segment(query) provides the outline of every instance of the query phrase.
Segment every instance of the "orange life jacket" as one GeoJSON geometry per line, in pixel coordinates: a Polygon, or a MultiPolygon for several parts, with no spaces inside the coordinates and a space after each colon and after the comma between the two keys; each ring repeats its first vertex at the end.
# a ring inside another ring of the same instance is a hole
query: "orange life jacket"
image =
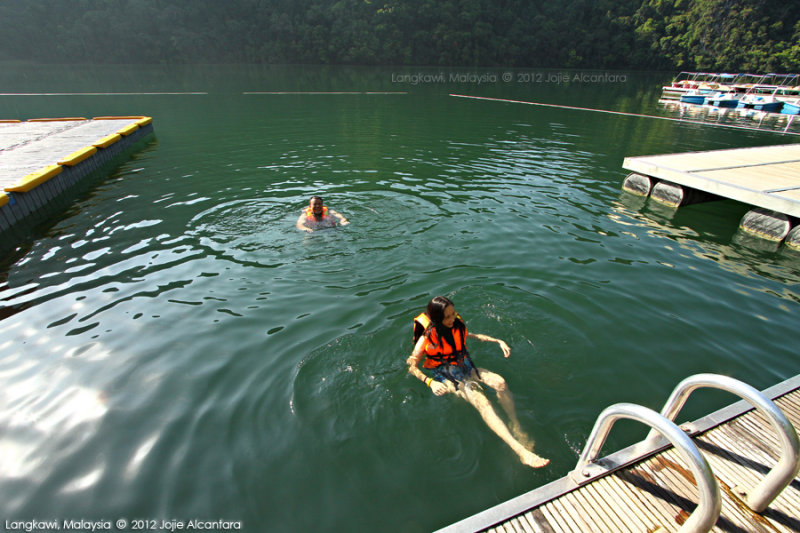
{"type": "MultiPolygon", "coordinates": [[[[462,329],[454,327],[452,330],[455,346],[451,346],[445,339],[439,339],[435,328],[431,328],[426,337],[424,345],[424,350],[426,358],[423,364],[423,368],[435,368],[443,364],[457,365],[465,356],[468,357],[465,341],[468,333],[466,327],[463,328],[463,339],[462,336],[462,329]]],[[[414,318],[414,338],[415,346],[420,336],[423,336],[430,326],[431,322],[426,313],[422,313],[414,318]]],[[[462,322],[460,316],[457,315],[457,319],[462,322]]]]}
{"type": "Polygon", "coordinates": [[[328,212],[328,207],[323,205],[322,211],[322,215],[320,219],[316,218],[311,207],[310,206],[305,208],[305,216],[307,221],[314,223],[319,222],[326,221],[330,219],[328,212]]]}

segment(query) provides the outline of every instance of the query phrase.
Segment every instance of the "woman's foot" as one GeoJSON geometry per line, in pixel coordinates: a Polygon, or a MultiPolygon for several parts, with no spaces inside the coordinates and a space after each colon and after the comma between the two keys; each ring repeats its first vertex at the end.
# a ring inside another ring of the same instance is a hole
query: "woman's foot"
{"type": "Polygon", "coordinates": [[[525,450],[524,453],[520,453],[519,457],[520,457],[522,463],[533,468],[540,468],[545,466],[549,464],[550,460],[541,457],[530,451],[525,450]]]}

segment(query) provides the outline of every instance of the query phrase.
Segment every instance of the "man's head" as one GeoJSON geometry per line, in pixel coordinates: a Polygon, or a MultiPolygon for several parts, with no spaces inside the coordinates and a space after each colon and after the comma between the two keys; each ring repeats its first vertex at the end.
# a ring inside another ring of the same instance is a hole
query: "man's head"
{"type": "Polygon", "coordinates": [[[323,213],[323,199],[318,196],[312,196],[309,202],[309,206],[311,210],[315,217],[320,218],[323,213]]]}

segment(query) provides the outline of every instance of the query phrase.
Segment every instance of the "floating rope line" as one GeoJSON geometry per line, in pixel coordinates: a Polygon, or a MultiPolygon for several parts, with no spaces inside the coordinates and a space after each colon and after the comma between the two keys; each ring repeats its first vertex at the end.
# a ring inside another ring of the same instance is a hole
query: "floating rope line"
{"type": "MultiPolygon", "coordinates": [[[[739,125],[713,123],[694,120],[690,120],[659,116],[608,110],[553,104],[506,99],[455,94],[449,94],[453,97],[479,100],[510,103],[531,105],[535,106],[582,111],[586,111],[616,115],[643,118],[659,119],[687,124],[722,127],[752,131],[774,133],[790,135],[800,135],[800,133],[743,126],[739,125]]],[[[787,129],[791,123],[792,119],[790,119],[787,129]]]]}
{"type": "Polygon", "coordinates": [[[376,91],[296,91],[251,91],[249,92],[243,92],[244,95],[404,95],[408,92],[376,91]]]}
{"type": "Polygon", "coordinates": [[[207,92],[66,92],[64,93],[0,93],[0,96],[127,96],[172,95],[207,95],[207,92]]]}

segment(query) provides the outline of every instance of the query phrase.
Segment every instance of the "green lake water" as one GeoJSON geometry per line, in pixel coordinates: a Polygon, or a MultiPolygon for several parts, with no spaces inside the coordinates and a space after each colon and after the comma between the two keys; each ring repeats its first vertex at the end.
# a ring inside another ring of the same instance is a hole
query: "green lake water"
{"type": "MultiPolygon", "coordinates": [[[[0,520],[127,520],[225,520],[251,532],[423,532],[435,529],[564,476],[572,469],[600,410],[616,402],[635,402],[659,410],[676,383],[697,372],[723,373],[762,389],[797,374],[800,361],[794,342],[800,298],[800,254],[747,237],[736,229],[748,207],[728,200],[671,210],[621,192],[625,156],[791,143],[797,137],[630,116],[456,98],[453,93],[582,107],[752,126],[756,119],[673,110],[658,103],[661,85],[670,81],[670,73],[598,73],[576,80],[574,71],[510,71],[485,70],[226,66],[172,67],[11,66],[1,71],[0,118],[121,115],[152,115],[156,138],[44,227],[2,266],[0,338],[0,520]],[[508,359],[490,342],[470,345],[477,364],[506,376],[523,426],[536,441],[536,451],[553,462],[541,471],[525,467],[464,401],[437,397],[407,373],[413,318],[438,293],[451,297],[471,330],[504,339],[513,349],[508,359]],[[302,235],[293,224],[313,193],[352,221],[344,228],[302,235]]],[[[682,420],[697,418],[735,400],[724,393],[701,391],[691,398],[682,420]]],[[[622,422],[605,447],[611,452],[645,436],[645,428],[622,422]]],[[[785,118],[770,117],[759,126],[784,130],[785,118]]]]}

